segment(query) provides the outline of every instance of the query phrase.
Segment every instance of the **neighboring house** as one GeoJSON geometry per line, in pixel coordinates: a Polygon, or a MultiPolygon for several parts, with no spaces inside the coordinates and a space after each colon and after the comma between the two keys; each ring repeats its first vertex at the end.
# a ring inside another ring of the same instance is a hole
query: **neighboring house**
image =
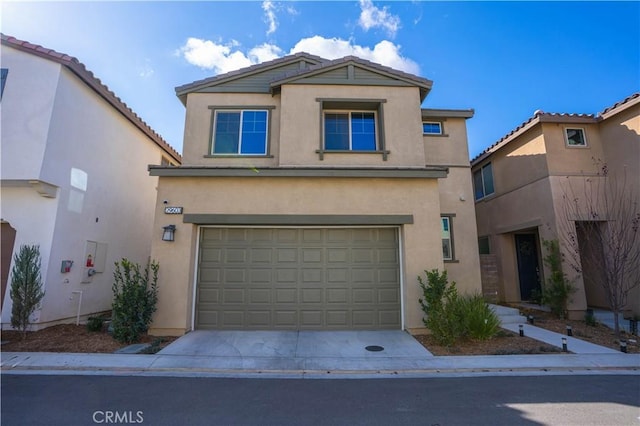
{"type": "Polygon", "coordinates": [[[173,241],[163,241],[160,231],[153,235],[152,256],[160,263],[159,304],[150,333],[180,335],[193,329],[410,329],[423,327],[418,276],[431,269],[447,270],[462,292],[479,292],[481,288],[465,120],[473,116],[473,110],[420,109],[433,82],[352,56],[331,61],[303,52],[178,87],[176,93],[187,109],[182,167],[150,166],[150,175],[159,177],[155,230],[176,226],[173,241]]]}
{"type": "Polygon", "coordinates": [[[8,288],[13,257],[24,243],[40,245],[42,277],[46,294],[33,318],[34,330],[58,323],[76,321],[77,317],[108,310],[111,306],[114,263],[124,257],[144,264],[150,255],[157,178],[147,176],[148,164],[180,164],[181,156],[173,149],[76,59],[43,47],[2,35],[1,44],[2,87],[1,108],[1,138],[2,306],[2,327],[9,327],[12,305],[8,288]]]}
{"type": "MultiPolygon", "coordinates": [[[[509,302],[528,301],[536,296],[549,274],[549,269],[542,262],[546,252],[541,241],[557,239],[562,243],[568,230],[577,230],[580,242],[580,221],[588,218],[572,218],[567,212],[563,196],[570,194],[571,189],[584,198],[583,185],[595,179],[603,163],[607,165],[611,178],[620,179],[625,173],[629,194],[640,195],[640,93],[636,93],[596,115],[554,114],[537,111],[532,117],[471,161],[474,183],[479,241],[483,271],[483,285],[485,294],[495,292],[499,300],[509,302]]],[[[580,276],[565,262],[564,271],[578,290],[571,297],[569,310],[572,317],[581,319],[588,307],[608,307],[607,301],[601,286],[594,285],[589,274],[597,274],[589,264],[583,264],[580,276]]],[[[640,314],[640,294],[636,291],[630,296],[628,308],[640,314]]],[[[563,243],[563,253],[567,260],[570,253],[563,243]]]]}

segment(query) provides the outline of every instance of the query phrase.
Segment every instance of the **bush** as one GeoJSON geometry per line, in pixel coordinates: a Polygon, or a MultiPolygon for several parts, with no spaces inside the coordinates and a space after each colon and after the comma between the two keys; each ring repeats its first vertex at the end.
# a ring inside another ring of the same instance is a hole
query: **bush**
{"type": "Polygon", "coordinates": [[[460,320],[459,306],[456,302],[458,298],[455,281],[449,285],[446,271],[441,273],[436,269],[429,271],[425,271],[427,278],[426,284],[422,278],[418,275],[418,280],[423,292],[424,299],[419,299],[419,302],[425,314],[423,321],[425,325],[432,333],[438,343],[447,346],[452,345],[463,333],[463,326],[460,320]]]}
{"type": "Polygon", "coordinates": [[[418,275],[418,281],[423,291],[423,298],[419,302],[425,314],[423,321],[425,325],[431,332],[435,340],[440,344],[446,346],[452,346],[459,338],[466,337],[479,340],[485,340],[491,338],[498,332],[500,325],[499,319],[480,295],[458,296],[455,281],[449,285],[446,271],[441,273],[437,270],[425,271],[427,277],[426,282],[418,275]]]}
{"type": "Polygon", "coordinates": [[[544,257],[543,261],[549,268],[551,272],[551,276],[547,279],[547,283],[542,294],[542,302],[550,308],[552,313],[558,317],[563,319],[567,317],[567,306],[571,296],[576,290],[576,289],[568,280],[562,269],[562,257],[560,251],[558,240],[543,240],[543,244],[548,254],[544,257]]]}
{"type": "Polygon", "coordinates": [[[141,335],[147,331],[156,308],[157,298],[157,281],[159,266],[155,261],[149,261],[142,272],[139,264],[135,264],[123,258],[120,262],[116,262],[116,268],[114,274],[114,283],[112,287],[114,295],[112,319],[113,337],[121,343],[133,343],[138,341],[141,335]]]}
{"type": "Polygon", "coordinates": [[[22,332],[22,339],[26,338],[27,329],[30,324],[30,317],[38,306],[44,296],[44,292],[42,288],[40,252],[38,245],[21,245],[19,252],[14,255],[14,264],[11,275],[11,279],[10,296],[12,300],[11,323],[12,327],[22,332]]]}
{"type": "Polygon", "coordinates": [[[107,320],[106,318],[96,317],[89,317],[86,326],[88,331],[93,332],[98,332],[102,331],[103,325],[103,323],[107,320]]]}
{"type": "Polygon", "coordinates": [[[477,340],[486,340],[491,338],[496,335],[500,328],[500,320],[493,310],[489,306],[481,295],[476,294],[458,298],[458,302],[460,306],[459,310],[464,324],[465,334],[468,337],[477,340]]]}

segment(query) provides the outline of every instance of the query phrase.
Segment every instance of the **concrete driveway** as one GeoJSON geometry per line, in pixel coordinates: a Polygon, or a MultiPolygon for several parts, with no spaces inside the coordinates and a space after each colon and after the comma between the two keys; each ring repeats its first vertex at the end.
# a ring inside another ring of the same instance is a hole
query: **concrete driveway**
{"type": "Polygon", "coordinates": [[[337,360],[377,358],[421,358],[433,356],[407,332],[398,330],[384,331],[220,331],[198,330],[187,333],[160,351],[159,355],[175,355],[225,357],[288,359],[333,358],[337,360]]]}

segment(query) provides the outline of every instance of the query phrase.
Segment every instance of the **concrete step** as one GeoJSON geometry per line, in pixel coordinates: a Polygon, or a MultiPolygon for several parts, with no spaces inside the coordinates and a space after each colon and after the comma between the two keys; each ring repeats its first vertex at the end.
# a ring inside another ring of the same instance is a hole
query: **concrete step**
{"type": "Polygon", "coordinates": [[[489,304],[490,308],[494,311],[499,318],[502,324],[522,324],[526,323],[526,317],[523,315],[521,315],[519,310],[515,308],[512,308],[499,305],[489,304]]]}

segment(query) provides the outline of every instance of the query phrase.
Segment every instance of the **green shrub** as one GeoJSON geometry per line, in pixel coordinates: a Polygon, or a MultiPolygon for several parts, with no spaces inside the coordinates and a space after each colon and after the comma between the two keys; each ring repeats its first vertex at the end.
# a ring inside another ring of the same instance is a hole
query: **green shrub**
{"type": "Polygon", "coordinates": [[[427,278],[426,282],[418,275],[418,281],[423,291],[423,299],[418,300],[425,314],[423,321],[425,325],[431,332],[438,343],[447,346],[451,346],[463,333],[463,325],[460,315],[460,306],[457,302],[458,296],[455,281],[449,285],[446,271],[441,273],[436,269],[429,271],[425,271],[427,278]]]}
{"type": "Polygon", "coordinates": [[[459,297],[457,303],[461,304],[459,309],[464,325],[465,335],[471,339],[480,340],[486,340],[494,337],[500,328],[500,320],[493,310],[489,306],[480,294],[459,297]]]}
{"type": "Polygon", "coordinates": [[[152,316],[156,309],[157,297],[157,281],[159,266],[155,261],[148,261],[143,271],[139,264],[135,264],[123,258],[120,262],[116,262],[116,268],[114,272],[114,283],[112,287],[114,298],[112,306],[112,317],[113,337],[121,343],[130,343],[137,342],[142,334],[146,332],[151,322],[152,316]]]}
{"type": "Polygon", "coordinates": [[[543,291],[542,296],[542,302],[550,308],[552,313],[561,318],[567,318],[567,306],[571,296],[577,289],[571,284],[562,270],[562,256],[560,250],[559,243],[557,239],[554,240],[542,240],[547,253],[543,260],[545,264],[549,267],[551,274],[543,291]]]}
{"type": "Polygon", "coordinates": [[[14,265],[11,274],[10,296],[12,300],[11,322],[11,326],[22,332],[22,339],[26,338],[27,329],[30,324],[30,317],[38,306],[44,296],[44,292],[42,288],[40,252],[38,245],[22,245],[14,257],[14,265]]]}
{"type": "Polygon", "coordinates": [[[426,272],[426,281],[418,275],[418,280],[423,292],[423,298],[418,300],[425,315],[423,322],[438,343],[445,346],[450,346],[463,337],[467,337],[478,340],[485,340],[494,336],[500,330],[500,322],[498,317],[490,308],[481,295],[458,296],[455,282],[449,284],[446,270],[441,273],[436,269],[426,272]]]}
{"type": "Polygon", "coordinates": [[[97,332],[102,331],[103,325],[103,324],[106,320],[106,318],[96,317],[89,317],[86,326],[88,331],[93,332],[97,332]]]}

